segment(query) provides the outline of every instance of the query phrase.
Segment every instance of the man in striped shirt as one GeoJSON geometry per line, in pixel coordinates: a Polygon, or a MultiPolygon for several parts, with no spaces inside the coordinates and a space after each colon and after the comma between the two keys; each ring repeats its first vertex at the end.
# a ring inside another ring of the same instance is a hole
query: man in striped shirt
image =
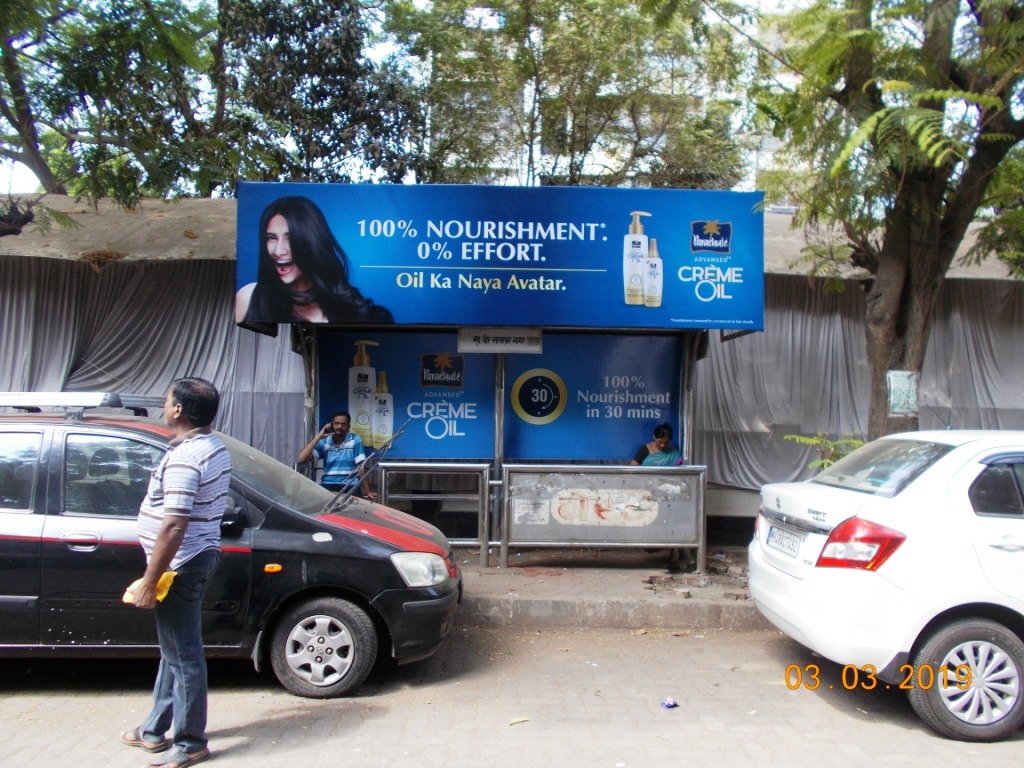
{"type": "Polygon", "coordinates": [[[139,586],[133,590],[133,604],[140,608],[154,608],[161,654],[153,695],[153,709],[138,727],[121,735],[123,743],[154,753],[172,750],[151,764],[169,768],[184,768],[206,760],[211,755],[207,745],[207,673],[202,636],[201,607],[207,585],[220,560],[220,523],[228,498],[232,462],[225,445],[210,429],[219,407],[219,394],[212,384],[198,377],[174,380],[165,398],[164,421],[175,433],[168,451],[152,475],[138,518],[138,536],[147,556],[147,568],[139,586]],[[166,571],[177,571],[169,591],[162,601],[157,600],[157,582],[166,571]],[[173,725],[175,730],[170,741],[164,736],[173,725]]]}

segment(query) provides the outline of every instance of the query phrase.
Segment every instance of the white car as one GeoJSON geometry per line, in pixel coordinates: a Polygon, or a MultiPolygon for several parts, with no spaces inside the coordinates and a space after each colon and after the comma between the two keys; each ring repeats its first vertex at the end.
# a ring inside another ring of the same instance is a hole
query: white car
{"type": "MultiPolygon", "coordinates": [[[[807,482],[764,485],[754,538],[749,547],[749,588],[760,613],[786,634],[822,656],[842,665],[842,686],[906,688],[914,709],[927,725],[944,736],[967,741],[996,741],[1014,733],[1024,721],[1024,431],[922,431],[891,435],[865,445],[807,482]]],[[[794,669],[786,671],[795,684],[808,670],[794,669]]]]}

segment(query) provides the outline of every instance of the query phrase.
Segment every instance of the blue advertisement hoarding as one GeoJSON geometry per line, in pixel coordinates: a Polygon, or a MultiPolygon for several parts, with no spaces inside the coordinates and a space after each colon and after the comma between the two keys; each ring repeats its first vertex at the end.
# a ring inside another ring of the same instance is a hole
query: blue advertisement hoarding
{"type": "MultiPolygon", "coordinates": [[[[682,342],[677,336],[547,335],[542,355],[506,355],[503,446],[506,460],[567,460],[628,462],[639,446],[650,440],[655,426],[665,421],[678,429],[682,342]]],[[[379,448],[404,425],[405,429],[388,452],[390,458],[488,460],[494,456],[496,355],[484,353],[460,354],[455,333],[361,332],[324,332],[320,334],[320,418],[325,424],[335,411],[349,411],[354,431],[368,448],[379,448]]]]}
{"type": "Polygon", "coordinates": [[[679,424],[679,404],[681,341],[678,337],[640,336],[546,335],[543,356],[517,355],[506,358],[505,455],[510,460],[564,459],[628,463],[639,446],[651,439],[655,425],[666,421],[676,430],[679,424]]]}
{"type": "Polygon", "coordinates": [[[392,458],[478,459],[494,455],[494,357],[490,355],[460,355],[457,351],[457,336],[452,333],[411,333],[393,332],[345,333],[324,332],[319,335],[320,364],[319,381],[321,422],[326,423],[335,411],[349,411],[353,432],[360,435],[366,448],[381,448],[402,426],[406,427],[387,454],[392,458]]]}
{"type": "Polygon", "coordinates": [[[238,192],[236,321],[250,324],[289,323],[524,326],[608,329],[700,329],[763,330],[764,307],[762,193],[565,187],[500,187],[453,185],[369,185],[278,183],[241,183],[238,192]]]}

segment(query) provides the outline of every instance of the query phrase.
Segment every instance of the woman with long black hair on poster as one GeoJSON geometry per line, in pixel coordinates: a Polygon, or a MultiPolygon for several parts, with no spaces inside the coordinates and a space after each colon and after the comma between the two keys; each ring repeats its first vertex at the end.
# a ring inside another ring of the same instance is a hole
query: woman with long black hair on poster
{"type": "Polygon", "coordinates": [[[388,309],[374,303],[349,282],[349,261],[318,206],[304,196],[287,196],[274,201],[263,211],[259,227],[260,239],[257,280],[242,287],[236,295],[235,310],[236,322],[269,323],[282,322],[337,323],[392,323],[394,318],[388,309]]]}

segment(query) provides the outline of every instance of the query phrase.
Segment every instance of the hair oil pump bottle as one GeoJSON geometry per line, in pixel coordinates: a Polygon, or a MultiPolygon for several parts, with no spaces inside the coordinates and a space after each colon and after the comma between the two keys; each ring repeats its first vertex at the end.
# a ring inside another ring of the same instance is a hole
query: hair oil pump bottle
{"type": "Polygon", "coordinates": [[[372,423],[373,401],[376,385],[376,373],[366,349],[368,345],[379,346],[378,342],[367,340],[359,340],[355,342],[356,350],[353,366],[348,370],[348,407],[351,417],[351,431],[360,436],[365,448],[371,445],[373,430],[372,423]]]}
{"type": "Polygon", "coordinates": [[[663,262],[659,255],[656,238],[651,238],[649,242],[649,252],[645,261],[644,276],[644,303],[646,307],[660,307],[662,302],[664,273],[663,272],[663,262]]]}
{"type": "Polygon", "coordinates": [[[382,449],[391,439],[393,434],[394,418],[393,396],[388,389],[385,371],[378,371],[372,418],[373,432],[372,442],[375,449],[382,449]]]}
{"type": "Polygon", "coordinates": [[[630,305],[644,305],[644,268],[648,253],[648,236],[644,234],[644,229],[640,219],[641,216],[651,216],[649,212],[633,211],[629,232],[624,238],[623,257],[623,273],[625,304],[630,305]]]}

